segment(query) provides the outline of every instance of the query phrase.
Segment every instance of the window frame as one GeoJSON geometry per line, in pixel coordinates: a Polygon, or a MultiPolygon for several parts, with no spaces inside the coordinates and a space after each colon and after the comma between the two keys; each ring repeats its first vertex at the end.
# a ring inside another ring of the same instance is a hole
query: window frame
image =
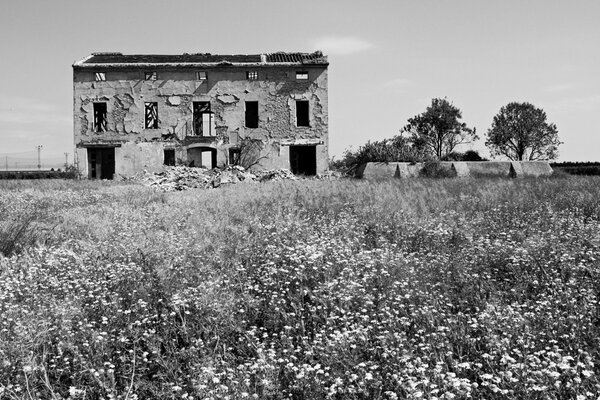
{"type": "Polygon", "coordinates": [[[144,80],[149,81],[154,81],[158,80],[158,76],[157,71],[144,71],[144,80]]]}
{"type": "Polygon", "coordinates": [[[309,80],[309,72],[307,71],[296,71],[296,80],[309,80]]]}
{"type": "Polygon", "coordinates": [[[95,72],[94,75],[95,81],[97,82],[106,81],[106,72],[95,72]]]}
{"type": "Polygon", "coordinates": [[[93,102],[93,132],[100,133],[107,132],[107,124],[108,106],[107,102],[93,102]],[[102,104],[104,109],[102,118],[98,118],[100,114],[100,110],[98,109],[102,104]]]}
{"type": "Polygon", "coordinates": [[[246,73],[246,80],[258,80],[258,75],[259,77],[258,70],[247,70],[246,73]]]}
{"type": "Polygon", "coordinates": [[[164,149],[163,150],[163,165],[168,166],[175,166],[176,164],[176,154],[175,149],[171,148],[166,148],[164,149]],[[171,157],[167,157],[167,153],[172,154],[172,160],[171,157]],[[169,162],[166,161],[171,160],[172,162],[173,163],[169,162]]]}
{"type": "Polygon", "coordinates": [[[200,137],[216,137],[216,130],[214,116],[214,112],[211,111],[212,105],[210,100],[206,101],[192,101],[192,135],[200,137]],[[209,135],[204,135],[205,131],[205,121],[208,122],[208,129],[209,135]],[[205,118],[204,115],[208,115],[208,118],[205,118]]]}
{"type": "Polygon", "coordinates": [[[245,101],[245,122],[244,126],[247,128],[251,129],[255,129],[259,128],[259,103],[256,99],[256,101],[249,100],[251,101],[245,101]],[[255,115],[250,115],[248,111],[248,104],[250,103],[254,105],[255,105],[255,115]],[[254,122],[253,124],[249,124],[249,122],[254,122]]]}
{"type": "Polygon", "coordinates": [[[144,129],[159,129],[158,106],[158,102],[144,102],[144,129]],[[151,109],[154,108],[155,112],[153,124],[149,123],[152,122],[149,118],[148,110],[153,110],[151,109]],[[148,108],[150,106],[153,108],[148,108]]]}
{"type": "Polygon", "coordinates": [[[295,107],[296,105],[296,127],[311,127],[310,122],[310,102],[311,101],[302,99],[300,100],[296,100],[295,107]],[[306,105],[306,114],[305,118],[300,119],[300,111],[299,104],[303,104],[303,108],[305,103],[306,105]],[[302,122],[306,121],[306,124],[299,124],[300,120],[302,120],[302,122]]]}
{"type": "Polygon", "coordinates": [[[203,81],[207,80],[207,72],[205,71],[197,71],[195,72],[196,80],[203,81]],[[203,74],[203,78],[202,76],[203,74]]]}

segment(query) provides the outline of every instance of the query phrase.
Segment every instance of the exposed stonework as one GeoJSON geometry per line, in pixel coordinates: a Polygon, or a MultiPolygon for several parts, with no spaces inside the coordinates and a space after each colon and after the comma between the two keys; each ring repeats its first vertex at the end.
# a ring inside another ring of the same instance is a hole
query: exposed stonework
{"type": "Polygon", "coordinates": [[[321,54],[281,53],[259,56],[223,56],[201,55],[166,56],[132,56],[105,53],[95,54],[74,64],[74,136],[81,171],[89,177],[98,177],[94,165],[110,161],[112,155],[100,150],[93,152],[88,149],[114,149],[114,174],[126,176],[137,173],[140,168],[153,171],[161,170],[169,150],[174,151],[176,161],[187,165],[192,161],[220,165],[231,163],[230,150],[237,151],[242,138],[250,138],[260,142],[260,163],[256,166],[263,169],[284,168],[301,169],[297,172],[321,173],[328,168],[328,122],[327,61],[321,54]],[[258,102],[258,127],[246,127],[246,102],[258,102]],[[106,103],[105,131],[95,126],[99,121],[94,113],[94,103],[106,103]],[[308,101],[307,121],[297,121],[297,102],[308,101]],[[148,113],[152,114],[152,107],[157,107],[158,129],[146,121],[148,113]],[[195,111],[194,107],[202,107],[201,101],[210,103],[210,117],[206,111],[195,111]],[[298,72],[308,72],[308,79],[296,79],[298,72]],[[247,71],[257,72],[257,79],[248,79],[247,71]],[[104,73],[105,80],[96,80],[96,72],[104,73]],[[315,171],[303,168],[314,163],[315,171]],[[312,150],[305,151],[304,147],[314,147],[314,161],[312,150]],[[156,80],[146,74],[156,72],[156,80]],[[199,126],[206,130],[207,134],[199,133],[199,126]],[[205,112],[203,119],[198,120],[200,112],[205,112]],[[105,157],[108,161],[99,161],[98,157],[105,157]],[[294,61],[268,61],[281,59],[294,61]]]}

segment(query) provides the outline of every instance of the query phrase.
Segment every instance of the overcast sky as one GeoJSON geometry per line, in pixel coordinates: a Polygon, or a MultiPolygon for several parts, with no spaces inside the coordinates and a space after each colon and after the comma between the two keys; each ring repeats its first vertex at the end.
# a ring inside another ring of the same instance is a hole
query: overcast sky
{"type": "MultiPolygon", "coordinates": [[[[329,57],[329,91],[330,155],[340,156],[345,148],[396,135],[409,118],[422,112],[434,97],[446,97],[463,111],[463,120],[483,137],[500,107],[512,101],[528,101],[545,110],[550,121],[556,123],[562,142],[559,159],[563,161],[599,161],[600,155],[600,0],[556,1],[471,0],[435,1],[424,0],[404,1],[306,0],[302,1],[224,0],[220,1],[88,0],[3,0],[0,12],[0,154],[34,152],[37,145],[44,145],[42,157],[62,157],[63,152],[73,153],[72,92],[72,63],[94,51],[115,51],[132,54],[175,54],[200,52],[252,54],[279,51],[324,51],[329,57]]],[[[484,149],[482,138],[476,149],[484,149]]]]}

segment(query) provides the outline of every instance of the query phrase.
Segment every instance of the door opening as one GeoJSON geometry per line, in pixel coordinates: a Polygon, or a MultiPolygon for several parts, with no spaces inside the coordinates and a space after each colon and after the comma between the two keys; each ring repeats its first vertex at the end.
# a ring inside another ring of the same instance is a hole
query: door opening
{"type": "Polygon", "coordinates": [[[188,165],[195,167],[203,167],[211,169],[217,167],[217,153],[216,149],[208,147],[194,147],[187,150],[188,165]]]}
{"type": "Polygon", "coordinates": [[[317,164],[316,161],[316,146],[290,146],[290,168],[293,173],[299,175],[316,175],[317,164]]]}
{"type": "Polygon", "coordinates": [[[88,148],[88,179],[113,179],[115,171],[115,147],[108,147],[106,148],[88,148]]]}

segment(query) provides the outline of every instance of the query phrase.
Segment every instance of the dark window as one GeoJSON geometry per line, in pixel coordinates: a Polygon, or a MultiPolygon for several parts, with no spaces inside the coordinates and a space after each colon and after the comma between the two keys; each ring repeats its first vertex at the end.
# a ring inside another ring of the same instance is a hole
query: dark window
{"type": "Polygon", "coordinates": [[[153,71],[149,72],[145,72],[145,80],[153,80],[153,81],[157,80],[157,73],[156,71],[153,71]]]}
{"type": "Polygon", "coordinates": [[[106,79],[106,74],[103,72],[96,72],[95,75],[95,81],[105,81],[106,79]]]}
{"type": "Polygon", "coordinates": [[[246,78],[249,80],[257,80],[258,78],[258,71],[246,71],[246,78]]]}
{"type": "Polygon", "coordinates": [[[296,74],[296,80],[308,80],[309,78],[308,72],[306,71],[297,71],[296,74]]]}
{"type": "Polygon", "coordinates": [[[301,126],[308,127],[310,126],[309,117],[309,101],[301,100],[296,100],[296,116],[297,126],[301,126]]]}
{"type": "Polygon", "coordinates": [[[197,71],[196,74],[196,79],[199,80],[206,80],[207,78],[207,73],[204,71],[197,71]]]}
{"type": "Polygon", "coordinates": [[[240,161],[240,156],[241,152],[239,148],[230,148],[229,151],[229,163],[232,165],[239,165],[240,161]]]}
{"type": "Polygon", "coordinates": [[[107,123],[106,119],[107,115],[107,105],[106,101],[101,103],[93,103],[94,121],[94,128],[93,126],[95,132],[105,132],[107,129],[107,123]]]}
{"type": "Polygon", "coordinates": [[[145,123],[144,125],[145,129],[159,129],[158,118],[158,102],[145,102],[145,123]]]}
{"type": "Polygon", "coordinates": [[[214,122],[213,115],[211,112],[210,102],[193,102],[193,121],[194,135],[201,136],[215,136],[214,122]]]}
{"type": "Polygon", "coordinates": [[[173,149],[164,149],[164,165],[171,166],[175,166],[175,150],[173,149]]]}
{"type": "Polygon", "coordinates": [[[249,128],[258,128],[259,121],[258,110],[258,101],[246,101],[245,106],[246,104],[245,115],[245,126],[249,128]]]}

